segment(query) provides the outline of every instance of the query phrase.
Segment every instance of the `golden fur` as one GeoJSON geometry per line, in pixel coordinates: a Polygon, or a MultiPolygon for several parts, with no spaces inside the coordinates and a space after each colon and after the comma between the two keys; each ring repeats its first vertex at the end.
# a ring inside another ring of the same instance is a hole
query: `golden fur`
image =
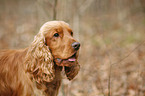
{"type": "Polygon", "coordinates": [[[73,42],[77,42],[72,36],[72,31],[67,23],[66,23],[62,21],[49,21],[51,22],[46,22],[40,29],[39,33],[35,36],[34,40],[30,46],[24,49],[16,50],[1,50],[0,53],[0,96],[55,96],[58,94],[58,90],[61,84],[61,72],[63,67],[64,67],[66,75],[69,80],[73,79],[77,74],[79,70],[79,65],[77,61],[78,54],[78,50],[74,50],[71,45],[73,42]],[[76,60],[72,62],[68,60],[76,60]],[[57,32],[56,36],[53,35],[57,32]]]}

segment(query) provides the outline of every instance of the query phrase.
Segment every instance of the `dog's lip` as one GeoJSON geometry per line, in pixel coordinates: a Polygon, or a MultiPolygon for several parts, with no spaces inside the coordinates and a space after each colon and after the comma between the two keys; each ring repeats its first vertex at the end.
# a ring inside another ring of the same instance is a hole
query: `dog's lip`
{"type": "Polygon", "coordinates": [[[67,61],[71,62],[75,62],[76,60],[76,54],[75,52],[72,56],[66,59],[64,59],[56,58],[58,62],[67,61]]]}
{"type": "Polygon", "coordinates": [[[71,62],[77,61],[76,60],[76,54],[75,52],[72,56],[65,60],[67,60],[71,62]]]}

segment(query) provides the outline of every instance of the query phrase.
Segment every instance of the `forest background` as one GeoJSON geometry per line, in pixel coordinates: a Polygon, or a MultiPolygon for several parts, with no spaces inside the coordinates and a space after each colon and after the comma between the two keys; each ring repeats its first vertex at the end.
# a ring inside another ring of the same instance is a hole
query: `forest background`
{"type": "Polygon", "coordinates": [[[71,82],[66,79],[64,75],[62,85],[60,89],[59,96],[145,96],[145,0],[0,0],[0,49],[17,49],[24,48],[30,45],[33,40],[34,36],[38,33],[39,29],[45,22],[53,20],[62,20],[69,23],[74,32],[74,37],[81,42],[81,46],[80,55],[79,60],[81,67],[80,71],[76,78],[71,82]]]}

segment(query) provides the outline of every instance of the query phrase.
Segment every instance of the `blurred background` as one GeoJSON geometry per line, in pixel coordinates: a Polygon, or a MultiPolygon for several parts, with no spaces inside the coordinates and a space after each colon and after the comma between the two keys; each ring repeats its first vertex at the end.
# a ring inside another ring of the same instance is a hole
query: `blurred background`
{"type": "Polygon", "coordinates": [[[60,89],[59,96],[145,96],[145,0],[0,0],[0,49],[17,49],[24,48],[30,45],[33,40],[34,36],[38,33],[39,29],[45,22],[53,20],[62,20],[69,23],[74,32],[74,37],[81,42],[81,46],[80,55],[79,60],[81,67],[80,71],[76,78],[72,81],[68,81],[64,76],[63,78],[62,85],[60,89]]]}

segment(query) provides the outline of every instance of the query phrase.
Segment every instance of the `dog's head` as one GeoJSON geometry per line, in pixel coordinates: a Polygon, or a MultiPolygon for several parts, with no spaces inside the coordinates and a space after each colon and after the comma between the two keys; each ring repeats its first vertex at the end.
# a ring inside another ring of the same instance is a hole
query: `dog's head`
{"type": "Polygon", "coordinates": [[[79,52],[78,52],[80,45],[80,43],[76,40],[73,38],[73,32],[71,28],[70,28],[68,24],[62,21],[50,21],[52,22],[48,22],[44,24],[44,26],[40,29],[44,31],[45,31],[45,43],[48,47],[49,46],[51,52],[53,56],[55,64],[57,64],[57,66],[61,66],[65,67],[65,71],[67,76],[69,80],[73,79],[77,74],[79,70],[79,66],[78,61],[77,62],[79,52]]]}
{"type": "MultiPolygon", "coordinates": [[[[33,64],[27,69],[32,69],[28,71],[35,71],[32,73],[36,73],[38,78],[38,73],[40,73],[38,70],[45,70],[46,75],[42,78],[47,79],[44,81],[50,81],[53,79],[49,79],[52,77],[54,77],[54,65],[55,63],[57,66],[61,66],[65,68],[65,72],[69,80],[73,79],[77,74],[79,70],[80,67],[77,60],[78,58],[78,51],[80,47],[80,43],[76,40],[73,37],[73,32],[71,28],[70,28],[68,24],[62,21],[49,21],[51,22],[46,22],[40,29],[39,33],[36,36],[32,44],[31,48],[31,52],[36,55],[37,58],[41,58],[45,57],[43,58],[45,59],[40,62],[45,62],[47,61],[47,65],[46,62],[41,69],[38,65],[33,65],[33,64]],[[49,76],[49,78],[47,78],[46,77],[48,74],[49,76]],[[36,67],[33,66],[38,66],[38,68],[36,67]],[[37,50],[37,52],[35,51],[33,50],[37,50]],[[54,61],[54,64],[53,63],[54,61]],[[52,72],[49,72],[50,71],[52,72]]],[[[44,72],[40,72],[42,73],[44,72]]]]}
{"type": "Polygon", "coordinates": [[[66,23],[62,21],[51,21],[53,22],[48,22],[43,25],[45,26],[40,29],[45,31],[45,44],[49,47],[54,58],[55,63],[59,66],[65,66],[70,67],[74,65],[75,65],[76,62],[78,57],[78,52],[80,45],[80,43],[76,40],[73,38],[73,32],[67,23],[66,23]]]}

